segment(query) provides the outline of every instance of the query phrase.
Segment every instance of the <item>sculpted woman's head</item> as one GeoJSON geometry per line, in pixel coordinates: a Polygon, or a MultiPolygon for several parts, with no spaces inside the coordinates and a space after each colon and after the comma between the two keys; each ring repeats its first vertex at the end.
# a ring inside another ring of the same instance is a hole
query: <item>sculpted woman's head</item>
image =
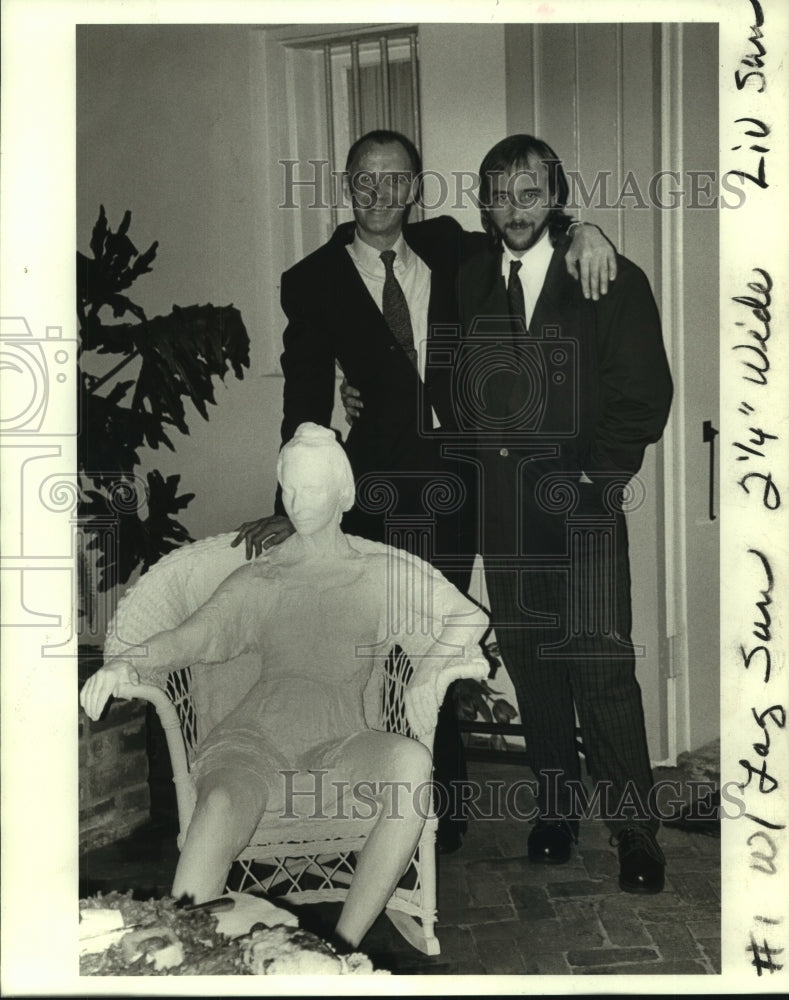
{"type": "Polygon", "coordinates": [[[282,489],[283,504],[294,527],[299,534],[314,534],[334,521],[339,524],[342,514],[352,507],[354,500],[354,482],[350,462],[332,430],[313,423],[303,423],[297,429],[292,439],[281,449],[277,466],[277,476],[282,489]]]}

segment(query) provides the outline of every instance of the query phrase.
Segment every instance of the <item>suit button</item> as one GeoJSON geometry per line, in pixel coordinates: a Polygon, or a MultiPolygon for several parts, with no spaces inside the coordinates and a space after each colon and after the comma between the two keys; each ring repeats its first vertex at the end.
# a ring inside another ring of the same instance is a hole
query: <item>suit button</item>
{"type": "Polygon", "coordinates": [[[508,457],[509,453],[508,449],[506,447],[502,448],[501,447],[499,454],[503,457],[508,457]]]}
{"type": "Polygon", "coordinates": [[[390,345],[389,348],[390,351],[395,351],[396,348],[395,345],[390,345]]]}

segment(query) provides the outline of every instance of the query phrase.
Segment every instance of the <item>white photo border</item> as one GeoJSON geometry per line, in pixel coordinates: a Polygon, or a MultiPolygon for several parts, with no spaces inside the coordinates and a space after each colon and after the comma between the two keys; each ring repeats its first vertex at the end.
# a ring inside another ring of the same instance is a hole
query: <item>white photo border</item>
{"type": "MultiPolygon", "coordinates": [[[[2,983],[4,995],[177,995],[198,990],[203,995],[261,995],[260,979],[227,981],[221,977],[87,982],[77,974],[77,736],[76,657],[43,656],[43,643],[68,642],[75,611],[62,600],[74,568],[70,526],[60,527],[57,492],[74,488],[76,419],[72,381],[57,376],[69,370],[76,334],[74,293],[75,203],[75,25],[82,23],[254,23],[327,22],[326,4],[179,0],[5,0],[2,11],[2,259],[0,309],[3,321],[23,319],[35,340],[48,342],[47,391],[55,419],[34,436],[4,432],[0,440],[3,485],[2,604],[20,612],[2,627],[2,983]],[[25,494],[25,467],[39,455],[60,456],[65,474],[50,500],[25,494]],[[25,616],[25,586],[51,595],[52,615],[40,622],[25,616]]],[[[582,3],[578,0],[435,4],[403,1],[395,13],[419,21],[718,21],[720,33],[720,172],[748,169],[748,198],[739,211],[720,211],[721,461],[721,782],[743,783],[747,815],[722,827],[722,974],[671,979],[670,992],[706,993],[779,992],[789,983],[789,836],[786,832],[789,743],[776,706],[785,712],[789,698],[787,655],[789,500],[789,229],[789,10],[781,0],[710,0],[582,3]],[[765,385],[744,363],[746,358],[769,371],[765,385]],[[781,971],[757,968],[771,958],[781,971]],[[769,791],[762,769],[779,784],[769,791]],[[759,162],[768,184],[760,185],[759,162]]],[[[376,977],[376,994],[639,992],[668,992],[664,977],[430,977],[376,977]]],[[[302,979],[265,984],[278,994],[336,993],[365,995],[370,982],[345,979],[336,985],[302,979]]],[[[333,8],[331,20],[388,20],[394,10],[350,2],[333,8]]]]}

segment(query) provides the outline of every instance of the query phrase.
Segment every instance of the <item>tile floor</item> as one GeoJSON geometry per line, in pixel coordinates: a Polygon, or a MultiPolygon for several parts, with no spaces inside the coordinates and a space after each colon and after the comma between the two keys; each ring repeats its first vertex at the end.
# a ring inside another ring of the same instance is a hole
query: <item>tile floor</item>
{"type": "MultiPolygon", "coordinates": [[[[464,845],[457,853],[439,857],[438,927],[441,955],[427,958],[410,947],[382,915],[362,945],[376,966],[402,975],[712,974],[720,971],[720,840],[714,835],[664,828],[658,837],[667,859],[666,889],[660,895],[640,897],[622,893],[617,886],[618,863],[604,825],[590,821],[582,822],[580,841],[569,863],[559,866],[536,866],[525,857],[529,824],[512,818],[472,820],[464,845]]],[[[168,823],[150,824],[131,838],[88,853],[82,858],[80,896],[101,891],[133,889],[141,899],[167,894],[177,859],[174,830],[168,823]]],[[[525,775],[521,765],[469,762],[469,777],[512,783],[525,775]]],[[[302,925],[318,930],[334,923],[339,905],[301,908],[302,925]]],[[[656,771],[656,778],[676,778],[677,770],[656,771]]]]}

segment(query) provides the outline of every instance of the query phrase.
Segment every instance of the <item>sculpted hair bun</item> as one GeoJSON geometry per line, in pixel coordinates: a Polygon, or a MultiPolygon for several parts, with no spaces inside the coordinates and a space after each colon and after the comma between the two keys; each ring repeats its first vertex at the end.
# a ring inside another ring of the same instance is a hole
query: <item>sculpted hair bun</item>
{"type": "Polygon", "coordinates": [[[336,436],[334,431],[321,425],[311,422],[304,422],[298,426],[291,440],[295,443],[322,445],[331,444],[337,444],[336,436]]]}

